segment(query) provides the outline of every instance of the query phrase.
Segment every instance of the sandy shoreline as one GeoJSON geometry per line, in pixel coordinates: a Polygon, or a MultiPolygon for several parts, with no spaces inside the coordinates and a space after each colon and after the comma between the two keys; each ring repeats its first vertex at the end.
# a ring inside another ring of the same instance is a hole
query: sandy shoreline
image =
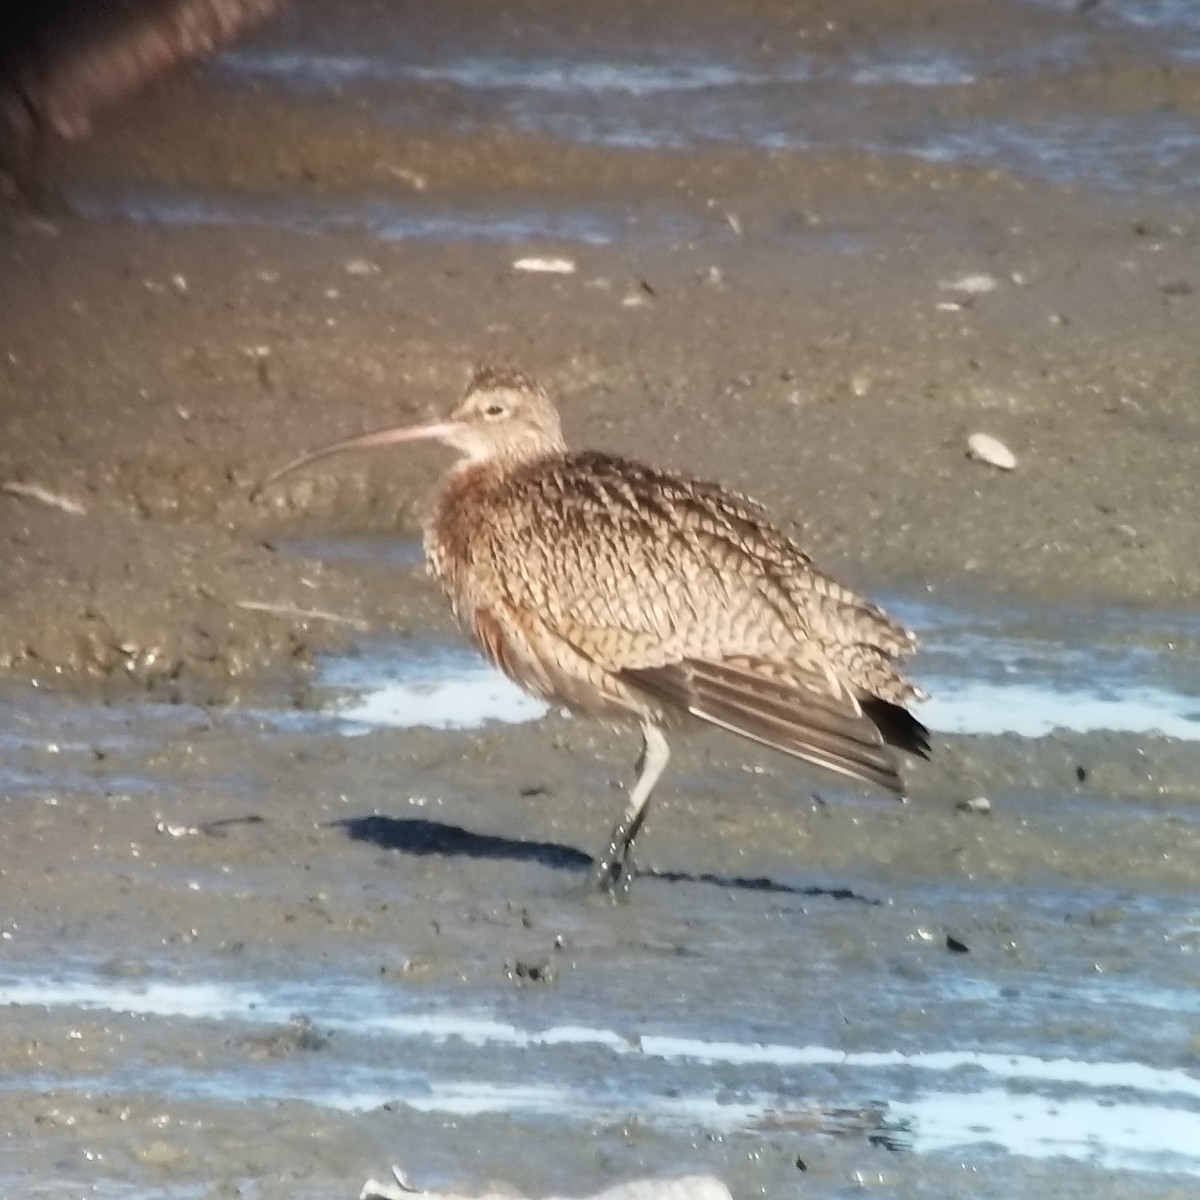
{"type": "MultiPolygon", "coordinates": [[[[562,400],[571,441],[643,456],[756,493],[831,572],[858,584],[1067,602],[1194,603],[1200,593],[1195,537],[1200,356],[1194,339],[1200,231],[1190,204],[1163,191],[1099,193],[990,168],[847,150],[772,150],[711,142],[686,149],[616,148],[507,130],[439,129],[361,119],[372,91],[292,92],[220,73],[176,77],[109,118],[90,141],[55,151],[45,168],[52,191],[100,217],[6,212],[0,242],[0,481],[26,491],[0,494],[0,667],[16,674],[242,675],[325,643],[337,628],[290,629],[239,601],[317,609],[376,624],[403,623],[392,580],[286,561],[263,547],[292,529],[415,529],[443,460],[436,452],[322,464],[255,505],[246,498],[255,479],[302,447],[453,403],[474,364],[498,360],[537,373],[562,400]],[[966,460],[965,438],[981,429],[1008,443],[1021,465],[1008,475],[966,460]],[[521,275],[510,264],[525,253],[565,253],[579,269],[568,277],[521,275]],[[355,225],[374,210],[418,234],[392,241],[355,225]],[[29,498],[32,485],[87,508],[74,517],[29,498]],[[599,244],[534,235],[538,228],[580,229],[599,244]],[[435,218],[462,236],[420,233],[435,218]],[[120,217],[156,211],[160,225],[120,217]]],[[[1142,106],[1142,58],[1113,37],[1097,47],[1128,68],[1003,76],[987,87],[948,89],[944,119],[1009,110],[1050,122],[1085,95],[1096,109],[1142,106]]],[[[863,13],[796,29],[769,4],[728,29],[737,45],[758,22],[761,71],[796,51],[837,62],[863,13]]],[[[912,10],[890,35],[914,38],[947,28],[1002,57],[1029,36],[934,5],[912,10]]],[[[1190,112],[1194,70],[1176,64],[1163,102],[1190,112]]],[[[472,45],[468,14],[418,35],[472,45]]],[[[1045,38],[1073,36],[1079,22],[1048,11],[1037,14],[1045,38]]],[[[697,15],[696,44],[730,18],[715,8],[697,15]]],[[[922,89],[892,87],[899,112],[924,98],[922,89]]]]}
{"type": "MultiPolygon", "coordinates": [[[[748,490],[762,498],[829,569],[865,586],[960,590],[1063,602],[1193,603],[1200,591],[1194,540],[1197,358],[1191,293],[1180,287],[1194,234],[1164,218],[1146,235],[1128,211],[1070,232],[1073,198],[996,188],[996,204],[1023,235],[1004,252],[906,230],[891,198],[878,200],[889,231],[853,254],[807,239],[784,258],[773,239],[728,233],[718,244],[567,248],[580,270],[566,279],[519,275],[510,262],[547,243],[380,243],[353,231],[324,236],[233,228],[164,229],[63,218],[51,227],[18,219],[6,235],[3,297],[5,437],[0,445],[0,479],[74,499],[87,515],[59,511],[27,495],[2,495],[6,566],[0,661],[15,673],[102,671],[141,657],[205,673],[205,651],[188,648],[189,626],[216,643],[212,669],[233,675],[269,664],[289,645],[287,631],[236,606],[241,598],[335,611],[354,621],[399,622],[390,579],[356,580],[335,566],[315,572],[263,548],[293,529],[415,529],[444,459],[435,453],[321,464],[255,505],[246,498],[256,478],[302,447],[452,404],[475,361],[513,362],[540,374],[562,400],[572,441],[640,455],[748,490]],[[966,458],[966,436],[981,429],[1003,439],[1019,456],[1018,470],[1004,474],[966,458]],[[949,286],[974,273],[995,281],[995,290],[975,297],[949,286]]],[[[971,206],[987,209],[987,187],[972,189],[971,206]]]]}
{"type": "Polygon", "coordinates": [[[1200,223],[1188,188],[1055,182],[1034,172],[864,147],[918,130],[1010,121],[1031,136],[1097,114],[1194,116],[1200,61],[1158,61],[1102,7],[836,4],[694,4],[680,29],[662,5],[572,5],[446,6],[408,27],[390,6],[298,3],[294,18],[335,87],[285,86],[272,76],[289,43],[248,42],[241,63],[166,81],[46,163],[65,211],[0,211],[0,697],[6,826],[0,876],[0,1051],[10,1136],[0,1148],[0,1192],[11,1196],[330,1198],[399,1163],[425,1185],[583,1192],[636,1176],[712,1170],[738,1195],[840,1197],[869,1185],[900,1196],[1044,1195],[1105,1200],[1192,1195],[1196,1174],[1196,741],[1139,726],[936,734],[934,762],[913,765],[909,805],[860,794],[730,738],[681,738],[646,833],[633,904],[614,909],[581,899],[586,866],[621,805],[634,739],[561,717],[461,731],[402,727],[350,738],[314,700],[314,661],[348,640],[415,648],[461,644],[440,595],[404,555],[339,554],[339,538],[366,532],[412,540],[446,457],[437,449],[323,461],[253,501],[253,484],[305,447],[449,407],[477,362],[503,362],[537,374],[560,399],[569,439],[719,480],[759,497],[828,571],[890,602],[960,613],[950,672],[980,645],[1002,707],[1006,664],[1065,696],[1161,685],[1186,723],[1200,587],[1195,515],[1200,509],[1200,223]],[[703,137],[679,146],[614,143],[662,108],[635,106],[658,37],[684,94],[674,115],[701,121],[708,77],[739,97],[772,72],[810,68],[825,143],[788,142],[808,114],[765,108],[766,145],[703,137]],[[609,143],[487,120],[505,88],[455,80],[523,63],[527,37],[574,62],[573,20],[594,36],[579,97],[528,89],[616,129],[609,143]],[[364,27],[411,75],[379,81],[340,45],[364,27]],[[966,456],[972,432],[999,437],[1019,460],[1009,473],[966,456]],[[511,265],[530,253],[570,257],[573,275],[526,274],[511,265]],[[843,65],[873,91],[861,105],[835,83],[843,65]],[[1083,63],[1050,61],[1089,36],[1083,63]],[[628,89],[607,85],[607,53],[628,89]]]}

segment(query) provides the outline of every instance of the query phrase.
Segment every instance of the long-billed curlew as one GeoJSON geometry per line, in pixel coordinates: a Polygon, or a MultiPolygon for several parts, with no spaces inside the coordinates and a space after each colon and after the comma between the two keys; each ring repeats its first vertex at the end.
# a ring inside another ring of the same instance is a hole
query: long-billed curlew
{"type": "Polygon", "coordinates": [[[739,494],[608,454],[567,450],[557,410],[541,386],[517,372],[483,367],[474,376],[461,403],[446,420],[355,436],[301,456],[274,473],[267,483],[326,454],[432,438],[458,450],[425,529],[424,546],[430,569],[443,585],[456,616],[491,661],[525,689],[578,712],[640,724],[644,742],[628,803],[591,875],[595,886],[611,892],[627,889],[632,877],[631,850],[670,754],[663,727],[689,717],[736,733],[822,767],[903,794],[894,746],[927,758],[929,732],[904,706],[923,696],[896,666],[915,647],[915,637],[874,605],[818,571],[807,554],[770,523],[759,504],[739,494]]]}

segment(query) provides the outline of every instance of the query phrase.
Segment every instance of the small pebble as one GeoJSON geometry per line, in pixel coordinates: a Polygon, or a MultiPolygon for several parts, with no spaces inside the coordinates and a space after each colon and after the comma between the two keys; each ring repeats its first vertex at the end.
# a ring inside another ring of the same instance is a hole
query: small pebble
{"type": "Polygon", "coordinates": [[[961,811],[977,814],[990,814],[992,808],[990,800],[985,796],[979,796],[959,802],[957,808],[961,811]]]}
{"type": "Polygon", "coordinates": [[[1011,450],[1003,443],[989,434],[978,432],[968,437],[968,456],[1003,470],[1013,470],[1017,465],[1017,459],[1011,450]]]}
{"type": "Polygon", "coordinates": [[[971,295],[983,294],[996,289],[999,281],[993,276],[985,273],[970,273],[953,280],[941,281],[938,286],[945,290],[956,291],[971,295]]]}
{"type": "Polygon", "coordinates": [[[576,263],[571,259],[560,257],[527,257],[516,260],[512,265],[515,270],[534,273],[565,274],[573,274],[576,269],[576,263]]]}
{"type": "Polygon", "coordinates": [[[428,185],[428,181],[426,177],[417,172],[407,168],[388,164],[382,164],[389,174],[407,184],[417,191],[424,191],[428,185]]]}
{"type": "Polygon", "coordinates": [[[163,1140],[156,1140],[134,1148],[133,1156],[141,1165],[163,1169],[177,1168],[186,1157],[182,1149],[163,1140]]]}

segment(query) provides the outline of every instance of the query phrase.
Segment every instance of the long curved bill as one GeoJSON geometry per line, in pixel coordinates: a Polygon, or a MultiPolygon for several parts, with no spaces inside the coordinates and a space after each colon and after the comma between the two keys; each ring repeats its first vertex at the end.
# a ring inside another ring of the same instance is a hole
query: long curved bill
{"type": "Polygon", "coordinates": [[[388,428],[341,440],[298,456],[273,472],[259,483],[252,494],[252,498],[288,474],[317,460],[345,451],[370,449],[413,441],[444,438],[453,433],[459,426],[454,421],[439,421],[419,425],[388,428]]]}

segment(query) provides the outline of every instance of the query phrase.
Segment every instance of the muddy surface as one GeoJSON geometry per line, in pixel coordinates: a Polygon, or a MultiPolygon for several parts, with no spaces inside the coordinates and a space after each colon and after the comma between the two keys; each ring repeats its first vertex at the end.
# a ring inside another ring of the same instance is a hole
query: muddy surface
{"type": "Polygon", "coordinates": [[[1200,1184],[1200,1002],[1198,998],[1200,347],[1200,23],[1188,3],[697,4],[337,5],[310,0],[204,69],[166,81],[45,162],[52,208],[0,210],[0,1058],[5,1096],[0,1191],[11,1196],[349,1196],[396,1161],[422,1185],[581,1192],[629,1177],[713,1171],[740,1196],[1189,1196],[1200,1184]],[[437,450],[322,462],[255,499],[254,483],[303,447],[448,406],[481,360],[533,371],[560,397],[570,438],[726,481],[763,499],[829,569],[880,596],[923,633],[937,756],[913,768],[910,804],[884,803],[717,736],[682,740],[647,830],[634,902],[619,909],[583,901],[585,868],[621,804],[630,739],[515,703],[461,648],[412,543],[444,459],[437,450]],[[1019,460],[1009,473],[966,456],[974,431],[999,437],[1019,460]],[[570,275],[514,270],[529,255],[569,258],[570,275]]]}

